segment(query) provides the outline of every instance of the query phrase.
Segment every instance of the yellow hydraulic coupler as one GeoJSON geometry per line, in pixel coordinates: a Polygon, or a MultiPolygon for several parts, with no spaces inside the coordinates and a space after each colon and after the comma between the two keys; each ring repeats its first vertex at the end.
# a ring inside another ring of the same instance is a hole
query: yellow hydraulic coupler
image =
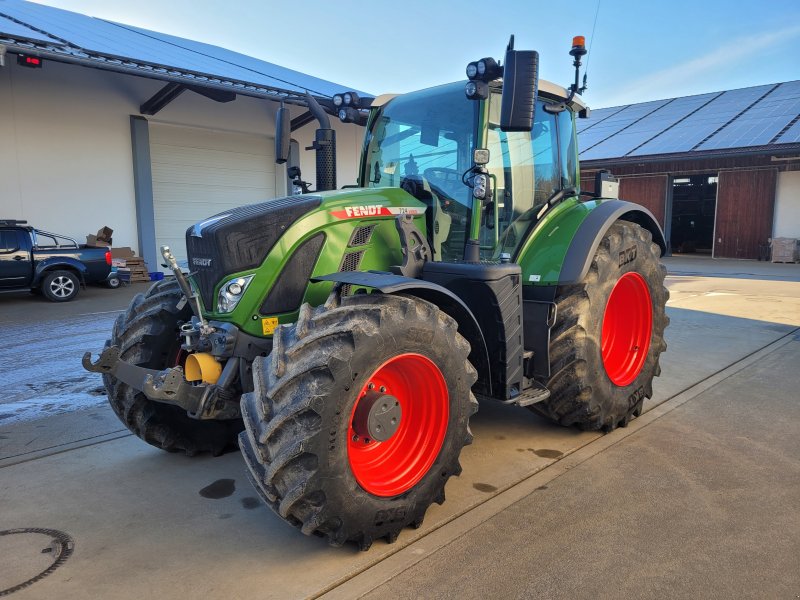
{"type": "Polygon", "coordinates": [[[210,353],[193,353],[188,356],[186,360],[184,369],[186,380],[191,382],[202,381],[203,383],[212,384],[216,383],[220,376],[222,370],[222,366],[210,353]]]}

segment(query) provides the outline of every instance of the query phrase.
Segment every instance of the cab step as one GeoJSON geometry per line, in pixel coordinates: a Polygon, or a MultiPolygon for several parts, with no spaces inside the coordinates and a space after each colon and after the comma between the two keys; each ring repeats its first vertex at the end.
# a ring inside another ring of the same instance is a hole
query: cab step
{"type": "Polygon", "coordinates": [[[533,386],[526,389],[519,395],[512,399],[511,403],[524,407],[541,402],[546,401],[550,396],[550,390],[538,383],[534,382],[533,386]]]}
{"type": "MultiPolygon", "coordinates": [[[[527,388],[520,394],[510,399],[501,402],[508,405],[517,405],[523,407],[545,401],[550,398],[550,390],[543,385],[535,381],[531,381],[531,386],[527,388]]],[[[478,395],[479,399],[489,399],[489,397],[478,395]]]]}

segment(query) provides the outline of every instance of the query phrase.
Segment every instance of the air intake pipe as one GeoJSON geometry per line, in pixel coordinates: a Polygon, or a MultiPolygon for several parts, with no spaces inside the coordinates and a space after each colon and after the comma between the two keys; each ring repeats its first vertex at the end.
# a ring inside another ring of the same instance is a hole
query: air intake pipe
{"type": "Polygon", "coordinates": [[[331,127],[328,115],[312,95],[306,92],[306,97],[309,110],[318,121],[320,126],[316,131],[314,143],[308,149],[316,150],[316,191],[323,191],[336,189],[336,142],[335,131],[331,127]]]}

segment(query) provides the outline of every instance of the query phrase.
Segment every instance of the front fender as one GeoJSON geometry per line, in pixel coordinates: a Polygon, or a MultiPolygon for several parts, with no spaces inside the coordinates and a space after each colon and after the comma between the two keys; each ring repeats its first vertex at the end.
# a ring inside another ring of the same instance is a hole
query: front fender
{"type": "Polygon", "coordinates": [[[487,346],[481,329],[473,313],[461,299],[448,289],[435,283],[419,279],[410,278],[383,272],[367,271],[356,271],[354,272],[340,272],[322,276],[312,277],[312,281],[327,281],[374,289],[386,294],[407,294],[435,304],[457,322],[459,332],[471,345],[470,361],[478,372],[477,392],[488,396],[492,396],[491,369],[487,346]]]}
{"type": "Polygon", "coordinates": [[[78,260],[68,257],[50,257],[39,262],[35,265],[34,272],[33,285],[38,286],[41,282],[47,272],[62,269],[74,271],[78,276],[82,284],[84,284],[88,270],[85,264],[78,260]]]}

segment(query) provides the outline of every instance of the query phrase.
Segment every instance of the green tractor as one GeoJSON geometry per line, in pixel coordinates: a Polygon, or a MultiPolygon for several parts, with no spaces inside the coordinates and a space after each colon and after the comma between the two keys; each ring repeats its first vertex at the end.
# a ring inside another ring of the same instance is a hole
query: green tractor
{"type": "MultiPolygon", "coordinates": [[[[186,278],[167,247],[161,251],[176,275],[138,296],[118,319],[98,361],[84,356],[84,367],[103,375],[111,406],[125,425],[144,441],[167,451],[222,453],[239,445],[255,488],[275,513],[304,532],[325,537],[333,546],[355,541],[364,550],[378,537],[393,542],[405,526],[419,527],[431,502],[443,503],[446,480],[460,473],[459,452],[472,441],[468,420],[482,401],[523,406],[566,426],[608,432],[638,416],[659,372],[659,356],[665,349],[665,270],[658,260],[666,245],[656,219],[643,207],[617,199],[613,180],[599,176],[593,195],[580,191],[575,118],[589,113],[579,96],[578,73],[584,49],[581,37],[572,42],[576,81],[569,90],[538,79],[538,53],[513,49],[513,36],[502,65],[489,57],[467,65],[468,80],[394,97],[360,98],[355,92],[307,103],[320,124],[316,138],[317,190],[230,210],[192,226],[185,234],[191,274],[186,278]],[[327,113],[366,125],[358,188],[335,189],[335,141],[327,113]]],[[[278,115],[277,154],[284,161],[289,142],[286,112],[278,115]]]]}

